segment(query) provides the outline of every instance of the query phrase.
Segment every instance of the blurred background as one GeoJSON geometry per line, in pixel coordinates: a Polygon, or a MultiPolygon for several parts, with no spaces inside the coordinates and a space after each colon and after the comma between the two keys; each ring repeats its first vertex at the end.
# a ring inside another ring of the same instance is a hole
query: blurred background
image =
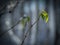
{"type": "Polygon", "coordinates": [[[60,23],[59,25],[60,21],[60,0],[0,0],[0,45],[20,45],[23,39],[25,34],[28,30],[32,23],[33,24],[35,22],[38,17],[39,14],[42,10],[46,10],[48,12],[49,20],[47,24],[44,20],[43,22],[43,20],[41,17],[39,21],[37,21],[37,22],[32,28],[30,32],[29,33],[29,34],[25,40],[24,39],[24,44],[22,45],[60,45],[60,23]],[[22,23],[20,23],[15,26],[13,27],[15,28],[11,28],[12,26],[16,24],[20,19],[21,21],[21,17],[25,17],[23,16],[30,16],[31,20],[30,18],[31,21],[24,26],[23,27],[22,23]],[[9,30],[7,29],[11,29],[9,31],[5,33],[5,31],[9,30]],[[1,34],[4,33],[4,35],[1,34]]]}

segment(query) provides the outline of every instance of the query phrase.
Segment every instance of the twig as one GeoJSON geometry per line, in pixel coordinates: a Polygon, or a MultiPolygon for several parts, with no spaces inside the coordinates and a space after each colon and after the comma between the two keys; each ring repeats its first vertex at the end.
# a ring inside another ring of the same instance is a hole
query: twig
{"type": "Polygon", "coordinates": [[[35,24],[38,22],[40,17],[38,17],[38,19],[30,26],[28,30],[24,36],[24,40],[23,38],[21,45],[23,45],[26,38],[28,34],[31,30],[31,29],[34,25],[35,24]]]}
{"type": "MultiPolygon", "coordinates": [[[[16,7],[17,7],[19,3],[21,4],[26,0],[20,0],[22,1],[17,0],[16,4],[13,8],[13,9],[9,11],[9,13],[13,12],[16,7]]],[[[7,3],[4,5],[3,6],[0,10],[0,11],[3,10],[4,12],[3,8],[7,5],[7,3]]],[[[1,14],[0,17],[2,16],[1,14]]]]}
{"type": "MultiPolygon", "coordinates": [[[[9,29],[8,29],[4,32],[0,34],[0,38],[1,37],[10,30],[14,28],[17,24],[20,24],[18,23],[22,20],[19,20],[18,22],[9,29]]],[[[25,0],[22,0],[20,4],[22,4],[24,1],[25,0]]],[[[13,11],[16,7],[18,3],[17,3],[15,7],[14,6],[13,11]]]]}
{"type": "Polygon", "coordinates": [[[21,20],[20,19],[17,23],[10,28],[8,29],[4,32],[0,34],[0,38],[1,37],[10,30],[14,28],[17,24],[19,24],[21,20]]]}

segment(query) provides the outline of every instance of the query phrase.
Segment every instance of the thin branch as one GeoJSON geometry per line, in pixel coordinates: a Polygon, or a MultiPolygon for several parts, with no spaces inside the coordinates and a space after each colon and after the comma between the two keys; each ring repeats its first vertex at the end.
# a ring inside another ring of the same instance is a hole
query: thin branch
{"type": "MultiPolygon", "coordinates": [[[[17,24],[20,24],[18,23],[22,20],[19,20],[18,22],[9,29],[8,29],[4,32],[0,34],[0,38],[1,37],[10,30],[14,28],[17,24]]],[[[20,5],[25,1],[26,0],[21,0],[20,5]]],[[[14,10],[15,9],[18,3],[18,1],[16,5],[13,9],[14,10]]]]}
{"type": "MultiPolygon", "coordinates": [[[[10,13],[14,11],[14,10],[18,5],[20,3],[19,0],[17,0],[16,3],[16,4],[13,8],[13,9],[8,12],[10,13]]],[[[21,3],[22,3],[22,2],[21,1],[21,3]]]]}
{"type": "Polygon", "coordinates": [[[23,38],[21,45],[23,45],[25,40],[26,39],[28,34],[31,30],[32,27],[38,22],[40,17],[38,17],[38,19],[30,26],[28,30],[24,36],[24,40],[23,38]]]}
{"type": "MultiPolygon", "coordinates": [[[[11,13],[14,11],[14,10],[18,5],[20,2],[20,6],[25,0],[17,0],[16,3],[16,4],[13,8],[13,9],[8,12],[11,13]]],[[[6,2],[5,6],[4,4],[0,11],[3,10],[4,12],[3,8],[8,4],[6,2]]],[[[1,14],[0,17],[2,16],[1,14]]],[[[2,11],[2,13],[3,13],[3,12],[2,11]]]]}
{"type": "Polygon", "coordinates": [[[10,28],[8,29],[4,32],[0,34],[0,38],[1,37],[10,30],[14,28],[17,24],[19,24],[21,20],[20,19],[17,23],[10,28]]]}

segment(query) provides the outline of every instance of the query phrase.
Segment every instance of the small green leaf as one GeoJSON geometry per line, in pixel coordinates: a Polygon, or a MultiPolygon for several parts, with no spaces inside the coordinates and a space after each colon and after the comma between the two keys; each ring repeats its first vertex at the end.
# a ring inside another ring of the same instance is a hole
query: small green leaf
{"type": "Polygon", "coordinates": [[[30,17],[28,15],[27,17],[27,21],[29,22],[30,21],[30,17]]]}
{"type": "Polygon", "coordinates": [[[41,14],[42,19],[44,20],[45,16],[44,18],[43,14],[41,14]]]}
{"type": "Polygon", "coordinates": [[[25,22],[23,18],[21,21],[22,26],[23,25],[25,25],[25,22]]]}
{"type": "Polygon", "coordinates": [[[46,19],[46,24],[48,21],[48,16],[47,14],[45,21],[46,19]]]}
{"type": "Polygon", "coordinates": [[[26,17],[21,20],[21,24],[25,25],[26,23],[30,21],[30,17],[28,16],[26,17]]]}
{"type": "Polygon", "coordinates": [[[44,21],[45,19],[46,24],[48,21],[48,14],[44,9],[39,16],[41,16],[44,21]]]}

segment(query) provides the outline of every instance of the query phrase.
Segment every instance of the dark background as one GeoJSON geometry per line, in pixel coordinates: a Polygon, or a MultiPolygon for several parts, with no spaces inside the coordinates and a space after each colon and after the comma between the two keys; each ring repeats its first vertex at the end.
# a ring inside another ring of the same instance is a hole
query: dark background
{"type": "MultiPolygon", "coordinates": [[[[54,24],[54,38],[49,38],[49,34],[51,33],[49,32],[50,29],[49,26],[47,26],[47,25],[49,25],[50,23],[47,24],[43,23],[43,21],[42,22],[40,22],[41,24],[40,25],[43,25],[43,26],[39,26],[39,27],[37,26],[39,31],[37,31],[37,34],[36,34],[37,36],[36,36],[36,42],[34,43],[34,45],[60,45],[60,0],[40,0],[42,2],[43,5],[43,2],[45,2],[45,8],[49,12],[50,7],[49,6],[50,6],[50,3],[53,6],[54,15],[53,16],[54,17],[54,23],[53,24],[54,24]],[[40,31],[43,30],[41,35],[43,35],[43,36],[40,36],[39,30],[40,31]],[[44,33],[43,27],[44,29],[49,29],[44,33]],[[44,39],[49,39],[46,41],[44,39]],[[46,34],[45,37],[44,37],[44,34],[46,34]],[[40,38],[44,40],[40,40],[40,38]],[[47,27],[44,27],[46,25],[47,27]],[[41,27],[39,28],[39,27],[41,27]],[[48,32],[46,33],[46,32],[48,32]],[[38,34],[38,35],[37,34],[38,34]],[[48,34],[48,35],[47,34],[48,34]],[[46,36],[47,35],[47,36],[46,36]],[[44,38],[43,38],[44,37],[44,38]],[[48,37],[48,38],[47,38],[48,37]],[[53,41],[52,40],[53,40],[53,41]]],[[[36,2],[37,5],[38,6],[38,3],[41,3],[37,0],[34,1],[34,0],[26,0],[20,5],[20,16],[19,15],[18,13],[19,11],[17,12],[17,10],[19,10],[18,8],[19,8],[18,5],[17,8],[14,11],[16,11],[15,13],[13,12],[13,13],[9,13],[9,11],[10,9],[5,8],[7,7],[7,5],[9,5],[10,1],[15,2],[15,1],[21,1],[21,0],[0,0],[0,34],[3,33],[6,29],[9,29],[9,27],[5,24],[5,22],[7,19],[12,19],[9,21],[12,22],[10,23],[10,27],[13,25],[18,21],[19,17],[23,17],[24,14],[24,9],[23,8],[24,8],[24,5],[26,3],[30,5],[32,3],[36,2]],[[17,16],[15,15],[13,15],[17,13],[17,16]],[[11,23],[13,23],[11,24],[11,23]],[[14,13],[14,14],[13,14],[14,13]],[[6,19],[6,20],[5,20],[6,19]],[[12,20],[12,21],[11,21],[12,20]]],[[[11,36],[8,34],[9,32],[5,34],[2,37],[0,36],[0,45],[20,45],[19,43],[16,42],[16,41],[14,41],[11,39],[11,36]],[[15,42],[16,42],[16,43],[15,42]]],[[[27,39],[27,41],[24,43],[24,45],[33,45],[33,44],[30,44],[29,41],[30,38],[27,39]]],[[[15,30],[15,31],[13,31],[16,36],[18,32],[16,31],[17,29],[16,29],[17,27],[16,27],[13,30],[15,30]]],[[[37,9],[37,15],[39,11],[41,11],[41,10],[37,9]]],[[[21,40],[23,36],[20,36],[21,40]]],[[[39,21],[37,25],[39,25],[39,21]]],[[[30,11],[30,14],[31,14],[31,11],[30,11]]],[[[51,14],[48,15],[50,16],[51,14]]],[[[21,32],[19,33],[20,34],[21,32]]],[[[51,22],[53,22],[51,21],[51,22]]],[[[24,31],[23,32],[24,33],[24,31]]],[[[18,40],[16,39],[16,40],[18,40]]],[[[20,2],[21,3],[21,2],[20,2]]],[[[32,7],[33,7],[33,6],[32,7]]],[[[44,7],[44,6],[43,6],[44,7]]],[[[38,7],[39,8],[39,7],[38,7]]],[[[28,9],[27,9],[28,10],[28,9]]],[[[32,17],[32,16],[31,16],[32,17]]],[[[53,19],[52,19],[53,20],[53,19]]],[[[53,32],[52,32],[53,33],[53,32]]],[[[31,36],[31,35],[30,35],[31,36]]]]}

